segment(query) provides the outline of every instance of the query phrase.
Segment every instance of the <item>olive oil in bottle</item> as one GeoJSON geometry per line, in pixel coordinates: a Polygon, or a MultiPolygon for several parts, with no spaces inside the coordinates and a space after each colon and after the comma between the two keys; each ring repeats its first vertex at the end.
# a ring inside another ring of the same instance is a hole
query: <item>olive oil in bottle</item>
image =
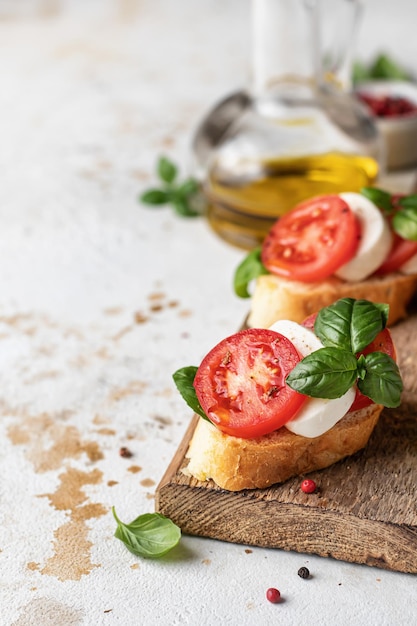
{"type": "Polygon", "coordinates": [[[242,168],[236,163],[233,172],[224,171],[219,163],[212,167],[205,186],[205,191],[208,201],[208,217],[210,225],[219,236],[233,244],[250,250],[261,242],[276,219],[284,214],[301,201],[318,195],[338,193],[346,191],[358,191],[364,186],[371,186],[378,175],[378,162],[370,156],[333,152],[328,153],[290,158],[276,158],[257,163],[242,162],[242,168]]]}
{"type": "Polygon", "coordinates": [[[252,248],[262,240],[273,222],[300,202],[317,195],[356,191],[375,182],[382,164],[381,139],[374,121],[365,107],[351,95],[350,80],[353,36],[356,30],[359,4],[356,0],[252,0],[253,47],[252,78],[247,100],[233,119],[219,132],[222,118],[218,110],[216,119],[207,118],[205,127],[216,131],[211,150],[200,163],[205,193],[208,201],[208,220],[215,232],[229,242],[243,248],[252,248]],[[343,34],[338,26],[343,23],[343,34]]]}

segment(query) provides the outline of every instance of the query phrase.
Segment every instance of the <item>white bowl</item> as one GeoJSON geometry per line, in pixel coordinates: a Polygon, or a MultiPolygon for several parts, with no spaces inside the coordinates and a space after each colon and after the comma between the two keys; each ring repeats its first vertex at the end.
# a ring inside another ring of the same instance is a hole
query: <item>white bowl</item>
{"type": "MultiPolygon", "coordinates": [[[[417,112],[395,117],[376,117],[376,123],[385,143],[386,153],[386,166],[388,170],[397,170],[410,168],[417,165],[417,112]]],[[[417,106],[417,85],[405,81],[375,80],[357,84],[355,92],[379,96],[399,96],[407,99],[417,106]]]]}

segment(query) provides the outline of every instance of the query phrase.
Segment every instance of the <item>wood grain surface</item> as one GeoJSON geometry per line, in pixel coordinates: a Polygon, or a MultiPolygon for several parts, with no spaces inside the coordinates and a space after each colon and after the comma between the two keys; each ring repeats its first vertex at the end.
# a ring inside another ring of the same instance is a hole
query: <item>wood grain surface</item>
{"type": "Polygon", "coordinates": [[[360,452],[326,469],[308,474],[316,481],[318,488],[314,494],[304,494],[300,489],[300,477],[266,489],[229,492],[218,488],[212,481],[200,482],[183,474],[181,470],[186,464],[185,454],[197,420],[193,419],[176,454],[157,488],[156,495],[156,510],[169,517],[182,528],[182,533],[209,537],[230,542],[296,551],[408,573],[417,573],[417,363],[417,313],[397,325],[392,330],[405,387],[401,406],[397,409],[384,410],[367,447],[360,452]]]}

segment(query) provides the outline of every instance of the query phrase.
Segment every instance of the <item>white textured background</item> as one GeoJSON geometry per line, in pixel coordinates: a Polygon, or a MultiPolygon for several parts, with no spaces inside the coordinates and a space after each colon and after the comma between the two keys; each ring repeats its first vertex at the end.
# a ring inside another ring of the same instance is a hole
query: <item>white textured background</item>
{"type": "MultiPolygon", "coordinates": [[[[171,383],[171,373],[180,366],[197,363],[213,344],[238,328],[246,313],[247,303],[236,300],[231,288],[232,273],[242,254],[214,237],[203,220],[181,220],[165,209],[153,210],[138,205],[137,194],[153,183],[157,155],[169,154],[186,173],[192,129],[214,101],[246,83],[249,57],[249,5],[247,0],[0,0],[0,473],[0,624],[6,626],[63,626],[264,624],[395,625],[414,623],[417,612],[414,577],[307,556],[184,537],[178,549],[162,561],[138,560],[113,538],[115,525],[109,509],[113,504],[125,522],[154,509],[154,491],[185,432],[190,415],[171,383]],[[265,590],[277,585],[286,600],[279,606],[265,601],[265,590]],[[307,564],[314,577],[306,582],[297,576],[298,567],[307,564]],[[128,459],[119,456],[119,447],[126,444],[134,455],[128,459]]],[[[365,60],[384,47],[417,71],[416,6],[411,0],[386,3],[368,0],[357,51],[365,60]]]]}

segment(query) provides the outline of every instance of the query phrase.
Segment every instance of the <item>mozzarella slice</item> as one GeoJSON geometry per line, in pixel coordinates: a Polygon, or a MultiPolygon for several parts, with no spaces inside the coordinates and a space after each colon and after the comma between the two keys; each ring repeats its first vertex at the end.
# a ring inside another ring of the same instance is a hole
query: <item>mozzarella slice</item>
{"type": "Polygon", "coordinates": [[[387,221],[375,204],[360,194],[351,192],[338,194],[345,201],[356,215],[360,223],[361,231],[361,239],[356,253],[354,257],[335,272],[335,275],[343,280],[353,282],[360,281],[371,275],[380,266],[387,256],[390,251],[392,243],[392,234],[387,221]]]}
{"type": "MultiPolygon", "coordinates": [[[[294,418],[285,424],[286,428],[295,434],[310,438],[319,436],[332,428],[349,410],[355,398],[355,391],[352,386],[342,397],[335,399],[308,398],[294,418]]],[[[324,347],[316,335],[310,330],[295,322],[284,320],[279,320],[272,325],[270,329],[280,333],[286,337],[293,343],[300,355],[304,357],[316,350],[324,347]]]]}
{"type": "Polygon", "coordinates": [[[411,274],[417,274],[417,254],[414,254],[411,258],[406,261],[399,269],[401,273],[410,275],[411,274]]]}

